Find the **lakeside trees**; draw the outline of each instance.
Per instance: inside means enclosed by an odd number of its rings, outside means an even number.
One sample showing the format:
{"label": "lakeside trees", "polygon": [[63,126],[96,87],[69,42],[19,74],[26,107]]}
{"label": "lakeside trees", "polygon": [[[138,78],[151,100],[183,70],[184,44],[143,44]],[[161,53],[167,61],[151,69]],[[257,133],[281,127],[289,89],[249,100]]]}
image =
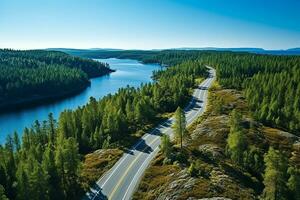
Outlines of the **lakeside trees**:
{"label": "lakeside trees", "polygon": [[3,187],[3,190],[0,189],[0,195],[6,196],[10,199],[75,199],[79,198],[82,191],[80,188],[80,155],[99,148],[120,147],[128,144],[131,139],[132,134],[156,122],[159,118],[159,114],[166,112],[173,111],[179,106],[183,106],[190,98],[190,90],[195,84],[194,79],[198,77],[207,75],[207,68],[200,62],[196,61],[192,62],[191,61],[178,66],[170,67],[163,71],[158,71],[154,73],[155,81],[152,83],[145,84],[138,88],[129,87],[120,89],[116,94],[107,96],[99,100],[92,98],[88,104],[75,110],[66,110],[60,114],[58,121],[54,120],[50,113],[48,120],[44,122],[40,122],[36,121],[32,127],[25,129],[21,141],[15,133],[14,137],[8,136],[7,141],[4,146],[0,146],[0,183]]}
{"label": "lakeside trees", "polygon": [[36,50],[28,51],[0,50],[0,103],[4,103],[8,101],[12,101],[39,96],[49,96],[67,92],[77,90],[86,86],[89,84],[89,78],[106,74],[110,72],[110,70],[107,65],[96,61],[74,57],[61,52]]}

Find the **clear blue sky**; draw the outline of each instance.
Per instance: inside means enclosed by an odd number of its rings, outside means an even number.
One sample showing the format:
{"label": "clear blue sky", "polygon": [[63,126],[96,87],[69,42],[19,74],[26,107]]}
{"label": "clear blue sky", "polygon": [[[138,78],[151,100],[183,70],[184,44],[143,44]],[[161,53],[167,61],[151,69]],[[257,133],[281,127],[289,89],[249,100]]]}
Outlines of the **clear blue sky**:
{"label": "clear blue sky", "polygon": [[80,48],[114,48],[137,49],[152,49],[182,47],[260,47],[268,49],[286,49],[300,46],[300,0],[166,0],[0,0],[0,48],[12,48],[25,49],[59,47]]}

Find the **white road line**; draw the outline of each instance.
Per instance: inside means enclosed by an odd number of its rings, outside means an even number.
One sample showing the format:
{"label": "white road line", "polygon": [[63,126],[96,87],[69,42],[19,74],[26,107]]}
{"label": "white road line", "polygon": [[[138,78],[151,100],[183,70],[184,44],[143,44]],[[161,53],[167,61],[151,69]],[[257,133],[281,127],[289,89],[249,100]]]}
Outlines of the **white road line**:
{"label": "white road line", "polygon": [[[129,155],[132,155],[130,154],[125,154],[127,155],[123,156],[121,160],[119,160],[119,162],[115,168],[110,174],[106,181],[102,184],[101,183],[101,187],[103,187],[111,177],[113,174],[117,169]],[[142,139],[146,140],[146,138],[148,138],[153,132],[158,131],[159,131],[157,127],[153,129],[150,133],[146,133],[137,144],[134,145],[131,149],[135,150],[136,147],[142,142],[144,141]],[[101,180],[106,176],[104,174],[97,182],[97,184],[100,184]],[[168,122],[164,122],[164,123],[160,125],[162,126]],[[172,119],[171,117],[170,119]],[[159,124],[158,126],[160,126]],[[108,172],[110,172],[109,170]]]}
{"label": "white road line", "polygon": [[154,154],[149,155],[144,161],[139,169],[133,178],[130,184],[129,185],[129,186],[126,191],[124,197],[123,196],[122,200],[125,200],[127,193],[128,193],[131,186],[134,182],[134,180],[138,178],[137,175],[140,174],[140,173],[144,166],[150,158],[155,157],[152,155],[155,155],[155,152],[159,149],[159,145],[158,147],[156,147],[152,153]]}

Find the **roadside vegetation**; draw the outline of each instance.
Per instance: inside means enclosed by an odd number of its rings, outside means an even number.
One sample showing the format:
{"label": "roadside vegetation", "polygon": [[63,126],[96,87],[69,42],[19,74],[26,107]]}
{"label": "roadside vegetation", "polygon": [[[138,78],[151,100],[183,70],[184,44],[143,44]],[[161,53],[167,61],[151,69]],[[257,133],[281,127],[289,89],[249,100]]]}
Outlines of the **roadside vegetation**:
{"label": "roadside vegetation", "polygon": [[181,199],[194,198],[199,199],[213,197],[223,197],[233,199],[298,199],[299,191],[295,189],[300,183],[300,176],[299,172],[300,160],[300,152],[298,138],[292,134],[276,129],[265,126],[254,119],[246,101],[242,93],[236,90],[228,89],[223,89],[216,82],[210,91],[209,98],[209,103],[206,112],[187,128],[188,133],[183,146],[184,150],[180,157],[176,156],[180,150],[180,143],[175,141],[166,140],[167,136],[163,136],[161,146],[161,150],[150,166],[147,170],[137,191],[134,195],[134,199],[164,199],[168,198]]}

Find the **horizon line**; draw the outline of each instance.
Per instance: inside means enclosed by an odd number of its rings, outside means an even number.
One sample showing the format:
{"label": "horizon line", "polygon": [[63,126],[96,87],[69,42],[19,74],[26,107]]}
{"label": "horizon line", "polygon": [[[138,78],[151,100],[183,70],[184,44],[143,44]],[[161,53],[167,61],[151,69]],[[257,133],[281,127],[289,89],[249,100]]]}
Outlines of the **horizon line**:
{"label": "horizon line", "polygon": [[131,50],[150,51],[154,51],[173,50],[204,50],[225,49],[254,49],[264,51],[286,51],[296,49],[300,49],[300,47],[283,48],[277,49],[268,49],[260,47],[213,47],[207,46],[209,47],[180,47],[160,48],[127,48],[107,47],[94,47],[86,48],[66,47],[55,47],[35,48],[14,48],[0,47],[0,49],[22,50],[43,50],[60,49],[79,50]]}

